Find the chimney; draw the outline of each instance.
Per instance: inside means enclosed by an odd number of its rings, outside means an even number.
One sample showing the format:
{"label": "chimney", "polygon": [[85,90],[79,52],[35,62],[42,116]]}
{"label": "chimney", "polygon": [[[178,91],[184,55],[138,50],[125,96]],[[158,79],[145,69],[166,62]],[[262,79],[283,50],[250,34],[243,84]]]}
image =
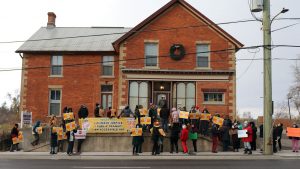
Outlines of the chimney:
{"label": "chimney", "polygon": [[55,26],[55,22],[56,16],[54,12],[48,12],[48,17],[47,28],[54,28]]}

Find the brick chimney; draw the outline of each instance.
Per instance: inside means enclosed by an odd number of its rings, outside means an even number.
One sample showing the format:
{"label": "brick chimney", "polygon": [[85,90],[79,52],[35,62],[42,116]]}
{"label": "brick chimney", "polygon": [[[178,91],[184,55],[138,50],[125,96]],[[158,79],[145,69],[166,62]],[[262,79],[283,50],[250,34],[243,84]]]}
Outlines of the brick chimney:
{"label": "brick chimney", "polygon": [[54,12],[48,12],[48,17],[47,28],[54,28],[55,26],[55,22],[56,16]]}

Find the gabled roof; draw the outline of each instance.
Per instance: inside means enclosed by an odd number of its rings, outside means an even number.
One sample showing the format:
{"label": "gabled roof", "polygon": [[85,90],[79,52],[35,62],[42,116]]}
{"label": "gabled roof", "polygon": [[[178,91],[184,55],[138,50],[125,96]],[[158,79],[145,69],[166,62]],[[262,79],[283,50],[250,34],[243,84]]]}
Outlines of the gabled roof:
{"label": "gabled roof", "polygon": [[57,27],[51,28],[43,27],[39,29],[39,30],[17,49],[16,53],[37,52],[106,52],[115,51],[112,45],[112,43],[123,35],[130,30],[130,28],[116,27]]}
{"label": "gabled roof", "polygon": [[147,18],[128,32],[113,43],[113,46],[117,49],[120,43],[121,43],[128,38],[139,31],[140,30],[145,26],[150,23],[156,18],[162,14],[167,10],[174,5],[178,3],[184,7],[189,11],[199,18],[225,38],[229,40],[231,42],[238,48],[242,47],[244,45],[243,44],[233,37],[212,21],[197,10],[184,0],[171,0],[171,1],[154,13]]}

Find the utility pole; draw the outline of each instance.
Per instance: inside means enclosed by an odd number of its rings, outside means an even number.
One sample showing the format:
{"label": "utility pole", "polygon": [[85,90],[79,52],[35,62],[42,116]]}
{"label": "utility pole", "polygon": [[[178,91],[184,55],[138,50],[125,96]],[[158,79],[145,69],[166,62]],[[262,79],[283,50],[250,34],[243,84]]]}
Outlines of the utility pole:
{"label": "utility pole", "polygon": [[263,54],[264,62],[264,128],[263,132],[264,144],[264,155],[272,155],[273,153],[272,138],[272,77],[271,56],[271,30],[270,9],[270,0],[264,0],[263,3],[263,39],[264,49]]}

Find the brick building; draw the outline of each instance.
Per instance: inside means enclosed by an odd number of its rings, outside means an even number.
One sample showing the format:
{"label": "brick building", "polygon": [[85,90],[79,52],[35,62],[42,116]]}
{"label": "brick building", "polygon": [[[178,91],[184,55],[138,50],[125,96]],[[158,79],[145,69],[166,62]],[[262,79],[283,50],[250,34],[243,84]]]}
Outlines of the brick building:
{"label": "brick building", "polygon": [[89,116],[93,116],[93,110],[97,101],[106,108],[110,106],[116,109],[127,104],[133,109],[138,104],[148,108],[150,102],[157,104],[164,97],[168,107],[185,107],[189,110],[194,105],[198,105],[202,109],[205,105],[211,113],[219,112],[222,116],[229,115],[234,118],[236,111],[236,75],[235,54],[243,45],[186,2],[182,0],[171,0],[171,1],[133,28],[107,27],[92,27],[88,28],[68,27],[55,27],[56,15],[49,11],[47,26],[41,28],[15,52],[21,53],[23,64],[21,91],[21,111],[32,111],[35,119],[43,119],[47,116],[53,114],[60,115],[63,107],[69,105],[76,112],[81,104],[86,104],[90,112]]}

